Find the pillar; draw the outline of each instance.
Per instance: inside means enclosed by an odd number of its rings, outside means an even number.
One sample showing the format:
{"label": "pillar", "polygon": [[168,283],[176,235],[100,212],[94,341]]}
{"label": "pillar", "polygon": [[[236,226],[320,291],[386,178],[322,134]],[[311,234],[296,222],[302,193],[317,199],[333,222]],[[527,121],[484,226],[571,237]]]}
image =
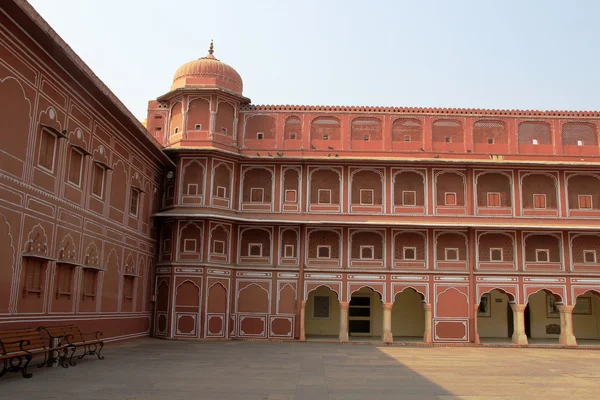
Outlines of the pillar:
{"label": "pillar", "polygon": [[348,326],[348,322],[349,302],[340,302],[340,317],[339,340],[341,342],[348,342],[349,340]]}
{"label": "pillar", "polygon": [[423,340],[426,343],[432,343],[432,305],[427,303],[423,303],[424,308],[425,312],[425,328]]}
{"label": "pillar", "polygon": [[[480,339],[478,331],[478,317],[479,303],[478,303],[474,305],[473,315],[474,339],[474,343],[477,344],[481,344]],[[491,307],[491,303],[489,306]]]}
{"label": "pillar", "polygon": [[527,335],[526,337],[525,328],[524,311],[527,305],[523,304],[510,303],[511,308],[513,312],[513,328],[512,343],[515,344],[524,345],[528,344]]}
{"label": "pillar", "polygon": [[382,341],[385,343],[393,343],[393,337],[391,325],[393,303],[387,302],[383,302],[383,328]]}
{"label": "pillar", "polygon": [[576,339],[574,335],[573,330],[572,313],[575,305],[561,305],[557,304],[557,308],[559,309],[560,317],[560,327],[561,329],[559,339],[559,343],[562,345],[566,345],[573,346],[577,345]]}
{"label": "pillar", "polygon": [[215,134],[216,124],[216,111],[211,111],[210,114],[210,121],[209,134],[211,138]]}
{"label": "pillar", "polygon": [[305,314],[306,302],[304,299],[301,303],[300,316],[300,335],[299,340],[303,341],[306,340],[305,333]]}

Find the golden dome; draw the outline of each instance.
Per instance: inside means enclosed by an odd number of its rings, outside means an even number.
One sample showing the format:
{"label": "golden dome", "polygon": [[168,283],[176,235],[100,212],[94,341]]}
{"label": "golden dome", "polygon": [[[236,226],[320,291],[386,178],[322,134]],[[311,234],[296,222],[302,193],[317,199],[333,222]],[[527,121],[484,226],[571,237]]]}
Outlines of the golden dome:
{"label": "golden dome", "polygon": [[213,42],[211,42],[207,56],[198,59],[187,63],[178,68],[174,76],[171,90],[184,87],[212,88],[217,87],[231,91],[241,95],[242,94],[243,84],[241,76],[230,66],[216,59],[213,54],[214,51]]}

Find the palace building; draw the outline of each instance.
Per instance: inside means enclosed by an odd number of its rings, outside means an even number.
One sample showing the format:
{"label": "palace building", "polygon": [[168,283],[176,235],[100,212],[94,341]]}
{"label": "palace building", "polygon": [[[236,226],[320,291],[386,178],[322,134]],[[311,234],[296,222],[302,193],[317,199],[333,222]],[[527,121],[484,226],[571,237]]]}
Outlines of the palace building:
{"label": "palace building", "polygon": [[0,285],[0,328],[74,322],[90,329],[101,329],[111,341],[147,335],[171,339],[214,338],[414,342],[583,344],[600,338],[600,147],[598,139],[600,112],[279,105],[254,105],[243,91],[243,80],[234,68],[219,60],[211,42],[207,55],[182,65],[174,74],[172,86],[150,102],[144,127],[24,0],[10,0],[0,4]]}

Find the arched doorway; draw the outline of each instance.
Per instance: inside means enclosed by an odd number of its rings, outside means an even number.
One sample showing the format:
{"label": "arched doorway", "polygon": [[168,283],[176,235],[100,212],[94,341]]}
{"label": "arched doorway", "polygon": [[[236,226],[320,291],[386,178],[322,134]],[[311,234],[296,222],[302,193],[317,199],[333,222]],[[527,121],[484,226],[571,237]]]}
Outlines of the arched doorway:
{"label": "arched doorway", "polygon": [[477,314],[477,330],[479,337],[481,343],[508,343],[512,341],[512,336],[514,327],[513,322],[513,312],[510,304],[513,300],[513,296],[497,289],[494,289],[489,292],[483,294],[479,300],[479,306]]}
{"label": "arched doorway", "polygon": [[424,297],[422,294],[411,288],[407,288],[396,294],[392,309],[392,331],[394,342],[422,342],[424,339],[425,325],[425,311],[423,303]]}
{"label": "arched doorway", "polygon": [[548,290],[543,289],[529,296],[527,305],[524,316],[527,337],[530,338],[529,344],[553,344],[558,343],[560,334],[560,314],[557,305],[562,302],[561,297],[554,294]]}
{"label": "arched doorway", "polygon": [[316,339],[319,340],[338,340],[340,324],[340,307],[337,293],[325,286],[320,286],[310,292],[307,301],[305,311],[305,330],[306,340]]}
{"label": "arched doorway", "polygon": [[589,345],[600,346],[600,296],[598,292],[594,291],[589,291],[582,294],[577,297],[575,306],[572,313],[573,325],[573,331],[579,345]]}
{"label": "arched doorway", "polygon": [[381,340],[383,328],[383,307],[380,294],[368,287],[363,287],[357,291],[353,292],[349,303],[348,316],[348,330],[350,341],[355,341],[374,340],[370,338],[376,338],[378,342]]}

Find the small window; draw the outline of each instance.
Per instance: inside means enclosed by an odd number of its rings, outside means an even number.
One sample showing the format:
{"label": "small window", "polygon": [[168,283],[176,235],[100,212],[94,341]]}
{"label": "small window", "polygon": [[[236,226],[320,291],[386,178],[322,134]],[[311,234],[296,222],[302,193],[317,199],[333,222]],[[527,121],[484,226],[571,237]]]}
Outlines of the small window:
{"label": "small window", "polygon": [[200,131],[202,129],[202,125],[200,124],[195,124],[195,129],[196,131]]}
{"label": "small window", "polygon": [[135,282],[135,278],[136,277],[127,275],[123,277],[123,292],[124,300],[131,301],[133,300],[134,288]]}
{"label": "small window", "polygon": [[532,139],[532,144],[534,145],[538,145],[538,140],[536,139]]}
{"label": "small window", "polygon": [[225,128],[221,128],[221,134],[226,135],[227,135],[227,129]]}
{"label": "small window", "polygon": [[369,141],[370,139],[369,135],[364,135],[363,139],[365,140],[363,141]]}
{"label": "small window", "polygon": [[403,259],[406,260],[416,260],[416,248],[414,247],[403,247]]}
{"label": "small window", "polygon": [[402,204],[405,206],[415,206],[416,204],[416,192],[414,191],[403,191],[402,194]]}
{"label": "small window", "polygon": [[407,142],[411,142],[411,137],[407,135],[404,137],[404,141]]}
{"label": "small window", "polygon": [[583,146],[583,141],[581,140],[577,140],[577,146]]}
{"label": "small window", "polygon": [[330,319],[330,296],[314,296],[313,318],[318,319]]}
{"label": "small window", "polygon": [[324,134],[323,136],[323,140],[329,140],[329,134]]}
{"label": "small window", "polygon": [[139,196],[140,192],[138,189],[132,188],[131,190],[130,211],[130,215],[137,217],[138,213],[139,201]]}
{"label": "small window", "polygon": [[297,139],[296,138],[296,134],[295,133],[291,133],[290,135],[290,139],[293,140]]}
{"label": "small window", "polygon": [[155,131],[161,131],[162,129],[162,127],[157,127],[156,126]]}
{"label": "small window", "polygon": [[157,119],[161,119],[164,118],[160,115],[155,115],[154,118]]}
{"label": "small window", "polygon": [[171,239],[165,239],[163,243],[163,253],[167,254],[171,253]]}
{"label": "small window", "polygon": [[188,184],[186,190],[186,195],[194,196],[198,194],[198,184]]}
{"label": "small window", "polygon": [[264,133],[262,132],[257,132],[257,138],[258,140],[262,140],[264,137]]}
{"label": "small window", "polygon": [[79,151],[74,148],[71,148],[69,166],[68,177],[68,181],[78,187],[80,187],[81,183],[82,170],[83,164],[83,154]]}
{"label": "small window", "polygon": [[88,298],[95,298],[96,294],[97,280],[97,270],[90,268],[84,268],[82,276],[83,282],[82,298],[85,300]]}
{"label": "small window", "polygon": [[503,261],[503,249],[499,248],[491,248],[490,251],[490,261],[500,262]]}
{"label": "small window", "polygon": [[255,203],[263,203],[264,201],[264,189],[262,188],[252,188],[250,189],[251,195],[250,202]]}
{"label": "small window", "polygon": [[487,193],[487,206],[490,207],[500,207],[501,203],[500,202],[500,194],[498,193]]}
{"label": "small window", "polygon": [[177,127],[174,128],[174,132],[176,135],[179,131],[179,128]]}
{"label": "small window", "polygon": [[317,258],[327,259],[331,258],[331,246],[325,245],[318,245],[317,248]]}
{"label": "small window", "polygon": [[68,296],[70,297],[72,289],[73,266],[68,264],[57,264],[57,272],[58,278],[56,298],[58,298],[61,296]]}
{"label": "small window", "polygon": [[544,194],[534,194],[533,196],[534,204],[534,208],[537,209],[545,209],[546,207],[546,195]]}
{"label": "small window", "polygon": [[226,198],[226,188],[222,186],[217,186],[216,195],[217,198]]}
{"label": "small window", "polygon": [[448,206],[456,206],[456,193],[450,192],[446,192],[445,195],[445,205]]}
{"label": "small window", "polygon": [[248,255],[251,257],[262,257],[262,244],[261,244],[252,243],[248,244]]}
{"label": "small window", "polygon": [[492,138],[488,138],[487,141],[488,144],[494,144],[494,139]]}
{"label": "small window", "polygon": [[295,203],[297,200],[297,195],[296,190],[285,190],[285,202]]}
{"label": "small window", "polygon": [[284,257],[287,258],[292,258],[294,257],[294,253],[295,247],[294,245],[286,244],[288,245],[284,245]]}
{"label": "small window", "polygon": [[374,191],[371,189],[360,189],[360,204],[363,205],[373,205],[374,203]]}
{"label": "small window", "polygon": [[105,168],[98,163],[94,163],[92,181],[92,194],[97,197],[101,199],[103,198],[104,192]]}
{"label": "small window", "polygon": [[197,246],[197,244],[196,239],[184,239],[184,246],[183,251],[187,253],[192,253],[196,252]]}
{"label": "small window", "polygon": [[54,172],[54,166],[57,143],[57,138],[54,134],[50,132],[43,128],[41,135],[38,164],[41,167],[49,171],[50,172]]}
{"label": "small window", "polygon": [[331,190],[329,189],[318,189],[318,204],[331,204]]}
{"label": "small window", "polygon": [[451,142],[451,138],[449,137],[445,137],[445,141],[446,143],[450,143]]}
{"label": "small window", "polygon": [[584,262],[587,263],[596,263],[596,251],[594,250],[584,250],[583,252],[584,258]]}
{"label": "small window", "polygon": [[363,259],[370,260],[374,259],[374,246],[360,246],[360,259]]}
{"label": "small window", "polygon": [[445,260],[448,261],[458,261],[459,259],[459,254],[458,249],[454,248],[446,248],[445,251]]}
{"label": "small window", "polygon": [[44,263],[42,260],[34,258],[26,258],[25,269],[25,283],[23,293],[25,296],[29,293],[35,293],[39,297],[41,297],[42,291],[43,273],[44,267]]}
{"label": "small window", "polygon": [[592,209],[592,196],[590,195],[580,195],[578,196],[579,204],[579,208],[582,209]]}
{"label": "small window", "polygon": [[213,243],[213,253],[216,254],[221,254],[221,255],[225,254],[225,242],[220,240],[214,240]]}
{"label": "small window", "polygon": [[536,261],[539,262],[549,262],[549,250],[547,249],[536,249]]}

